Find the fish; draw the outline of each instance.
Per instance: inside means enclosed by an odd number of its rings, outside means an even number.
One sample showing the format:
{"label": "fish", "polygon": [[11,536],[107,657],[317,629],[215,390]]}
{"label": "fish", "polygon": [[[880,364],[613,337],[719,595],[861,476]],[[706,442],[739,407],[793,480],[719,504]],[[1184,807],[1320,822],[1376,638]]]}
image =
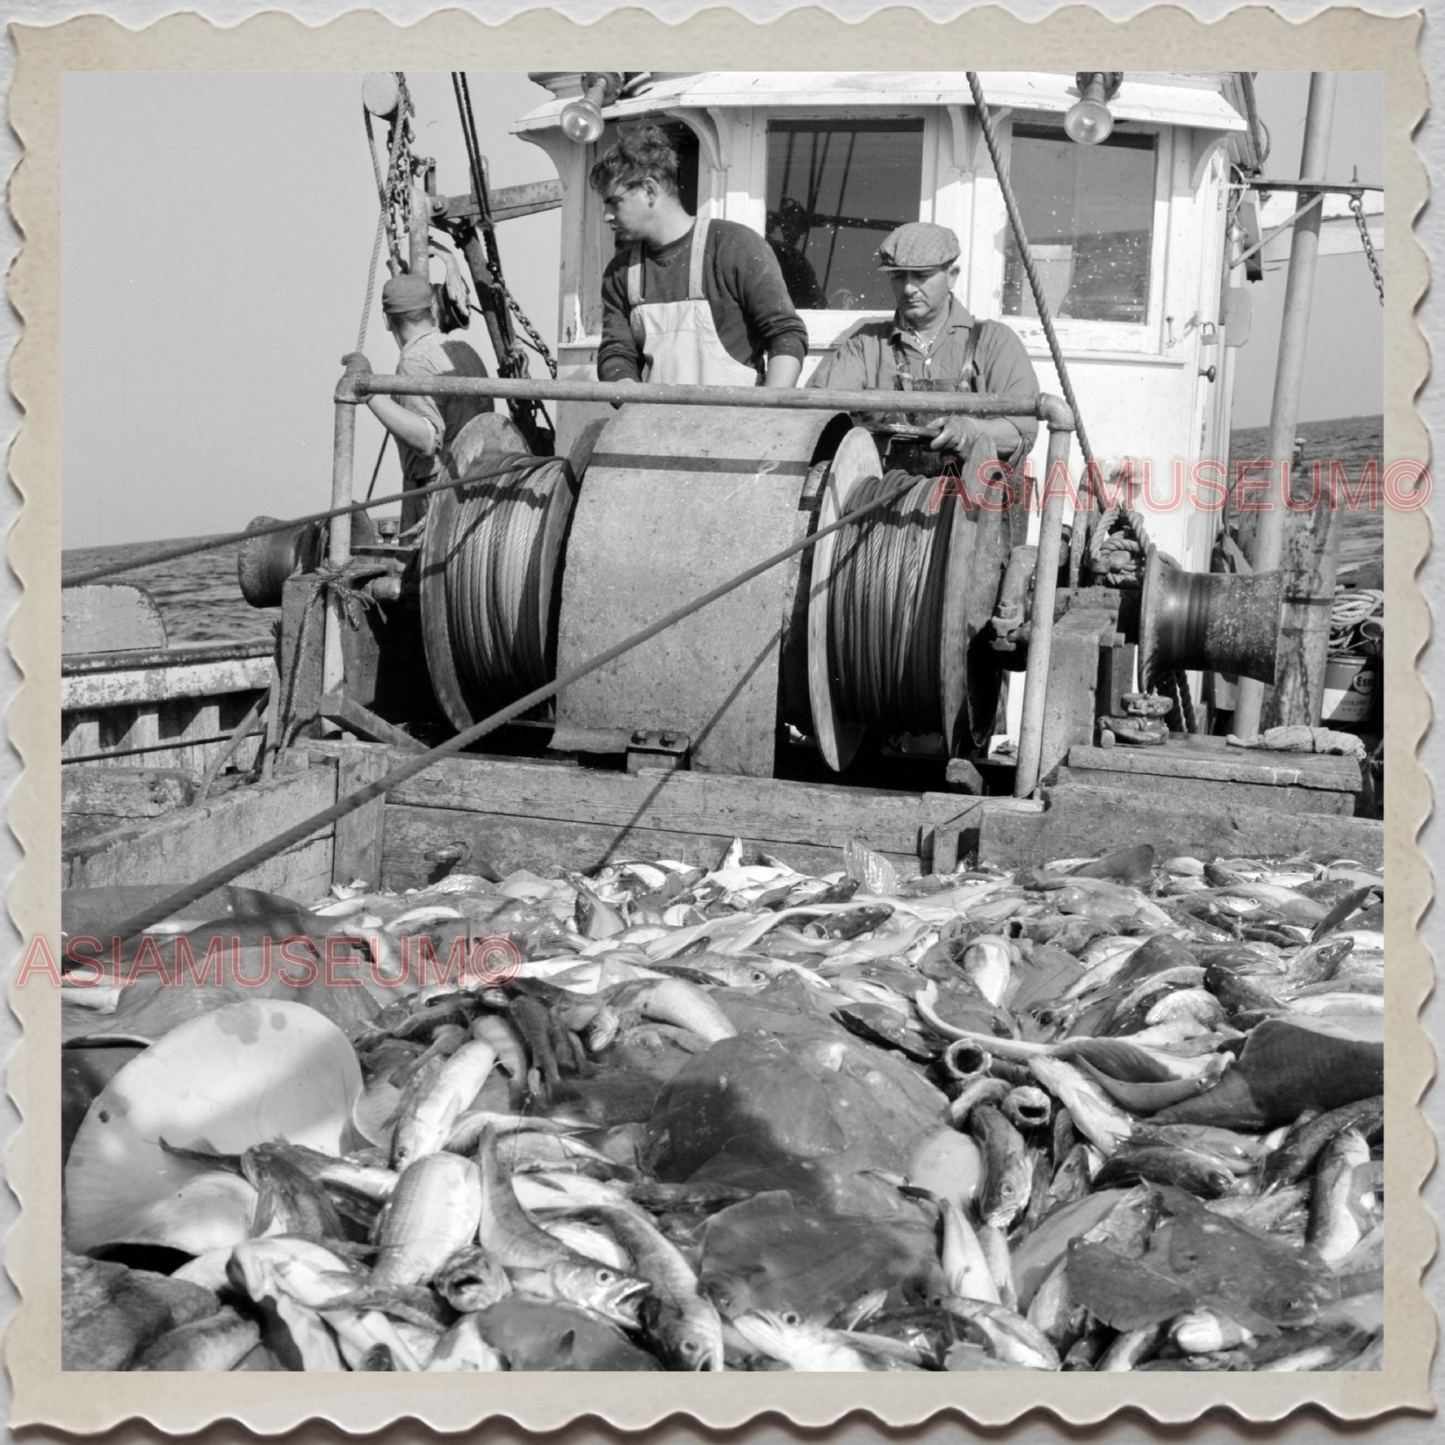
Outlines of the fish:
{"label": "fish", "polygon": [[1137,1142],[1125,1146],[1106,1160],[1093,1182],[1100,1188],[1145,1180],[1179,1186],[1204,1199],[1220,1198],[1235,1191],[1236,1178],[1233,1172],[1213,1155],[1176,1145]]}
{"label": "fish", "polygon": [[255,1235],[272,1233],[341,1239],[346,1237],[346,1229],[334,1204],[323,1188],[292,1156],[292,1146],[278,1142],[251,1146],[240,1155],[241,1172],[257,1191],[257,1202],[250,1227]]}
{"label": "fish", "polygon": [[677,1247],[658,1230],[639,1208],[605,1208],[597,1211],[630,1256],[636,1273],[647,1282],[650,1297],[640,1313],[648,1334],[656,1339],[664,1357],[677,1368],[696,1371],[720,1371],[724,1369],[724,1349],[721,1322],[716,1306],[699,1293],[697,1276]]}
{"label": "fish", "polygon": [[499,1372],[506,1368],[503,1356],[484,1338],[475,1313],[465,1313],[441,1336],[424,1368],[428,1372],[474,1371],[482,1372]]}
{"label": "fish", "polygon": [[764,1310],[750,1310],[733,1318],[730,1325],[753,1348],[785,1364],[794,1371],[824,1372],[883,1370],[920,1367],[915,1363],[906,1365],[895,1353],[878,1353],[867,1348],[865,1338],[852,1333],[832,1330],[820,1323],[803,1321],[797,1315]]}
{"label": "fish", "polygon": [[1169,1326],[1170,1337],[1180,1350],[1190,1354],[1211,1353],[1253,1343],[1255,1334],[1228,1316],[1209,1310],[1199,1310],[1177,1317]]}
{"label": "fish", "polygon": [[1115,1104],[1096,1082],[1072,1065],[1060,1059],[1039,1055],[1030,1059],[1030,1067],[1044,1087],[1067,1107],[1079,1131],[1107,1157],[1131,1137],[1135,1129],[1135,1122]]}
{"label": "fish", "polygon": [[636,1298],[647,1288],[643,1280],[580,1255],[551,1236],[526,1213],[513,1190],[511,1176],[498,1157],[494,1134],[485,1131],[477,1149],[482,1195],[479,1221],[475,1226],[478,1241],[490,1257],[505,1268],[519,1291],[581,1305],[629,1326],[636,1325]]}
{"label": "fish", "polygon": [[700,988],[681,979],[671,978],[637,985],[625,985],[610,995],[609,1003],[620,1010],[635,1009],[646,1017],[685,1028],[711,1043],[736,1036],[737,1030],[710,995]]}
{"label": "fish", "polygon": [[1007,1229],[1027,1205],[1032,1184],[1032,1163],[1022,1136],[997,1108],[990,1104],[979,1104],[973,1108],[968,1117],[969,1129],[984,1151],[986,1165],[984,1186],[979,1201],[979,1212],[983,1223]]}
{"label": "fish", "polygon": [[379,1287],[428,1283],[447,1260],[476,1234],[482,1206],[482,1181],[477,1167],[468,1159],[449,1153],[431,1153],[415,1159],[402,1170],[396,1186],[383,1211],[378,1230],[378,1251],[371,1282]]}
{"label": "fish", "polygon": [[1011,1089],[1003,1098],[999,1106],[1001,1113],[1017,1130],[1046,1128],[1052,1115],[1053,1103],[1046,1091],[1029,1085],[1018,1085]]}
{"label": "fish", "polygon": [[1340,1131],[1326,1148],[1317,1166],[1311,1202],[1308,1240],[1326,1262],[1335,1262],[1347,1256],[1361,1240],[1364,1232],[1351,1202],[1351,1189],[1356,1168],[1369,1162],[1369,1147],[1360,1133],[1351,1126]]}
{"label": "fish", "polygon": [[975,1299],[993,1303],[1000,1303],[998,1287],[987,1256],[977,1236],[959,1206],[951,1199],[938,1200],[942,1223],[942,1270],[950,1293],[955,1297]]}
{"label": "fish", "polygon": [[443,1150],[458,1117],[478,1095],[496,1060],[496,1052],[488,1042],[471,1038],[441,1063],[417,1075],[402,1097],[391,1148],[391,1166],[400,1171],[412,1162]]}
{"label": "fish", "polygon": [[144,1349],[130,1368],[142,1371],[227,1371],[233,1369],[261,1340],[260,1326],[229,1307],[223,1307],[217,1313],[176,1327],[163,1334]]}
{"label": "fish", "polygon": [[1062,1365],[1058,1352],[1044,1333],[1014,1311],[978,1300],[950,1298],[943,1301],[945,1307],[975,1325],[987,1339],[990,1351],[1002,1360],[1028,1368],[1057,1372]]}
{"label": "fish", "polygon": [[1294,1183],[1308,1171],[1326,1145],[1344,1128],[1354,1128],[1367,1138],[1384,1124],[1384,1096],[1374,1096],[1300,1122],[1280,1147],[1269,1156],[1262,1168],[1261,1182],[1268,1187]]}
{"label": "fish", "polygon": [[1202,1123],[1246,1130],[1267,1130],[1293,1121],[1307,1108],[1329,1110],[1383,1094],[1384,1045],[1311,1021],[1266,1019],[1252,1029],[1237,1061],[1212,1088],[1159,1111],[1153,1118],[1159,1123]]}
{"label": "fish", "polygon": [[433,1275],[432,1286],[452,1308],[464,1314],[481,1310],[512,1294],[513,1288],[507,1272],[480,1245],[466,1244],[454,1251]]}

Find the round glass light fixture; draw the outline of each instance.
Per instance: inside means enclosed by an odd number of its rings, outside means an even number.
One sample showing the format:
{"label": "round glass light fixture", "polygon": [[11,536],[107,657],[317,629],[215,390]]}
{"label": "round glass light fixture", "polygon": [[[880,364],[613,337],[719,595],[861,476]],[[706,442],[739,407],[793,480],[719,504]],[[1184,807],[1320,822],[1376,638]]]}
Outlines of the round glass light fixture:
{"label": "round glass light fixture", "polygon": [[1064,116],[1065,131],[1074,142],[1082,144],[1099,144],[1108,138],[1112,131],[1114,122],[1106,102],[1116,94],[1122,79],[1122,72],[1078,72],[1075,77],[1081,97]]}
{"label": "round glass light fixture", "polygon": [[617,73],[587,73],[584,77],[584,94],[582,98],[569,102],[561,112],[560,125],[565,135],[576,144],[591,144],[600,139],[604,130],[602,107],[616,100],[622,76]]}

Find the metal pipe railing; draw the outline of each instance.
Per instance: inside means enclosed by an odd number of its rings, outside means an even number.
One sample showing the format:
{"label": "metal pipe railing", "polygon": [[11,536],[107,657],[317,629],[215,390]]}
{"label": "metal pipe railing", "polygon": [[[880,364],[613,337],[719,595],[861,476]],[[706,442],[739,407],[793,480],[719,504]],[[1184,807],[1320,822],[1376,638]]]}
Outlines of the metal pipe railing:
{"label": "metal pipe railing", "polygon": [[674,405],[697,405],[797,410],[827,410],[876,414],[907,413],[944,416],[961,414],[985,418],[1033,416],[1046,424],[1051,432],[1074,430],[1072,410],[1060,398],[1045,394],[1027,398],[1002,394],[881,391],[841,391],[801,388],[740,387],[465,377],[412,377],[348,371],[340,378],[334,398],[337,403],[355,405],[374,395],[413,395],[487,397],[503,399]]}
{"label": "metal pipe railing", "polygon": [[1039,784],[1046,689],[1050,663],[1055,600],[1061,545],[1065,487],[1053,487],[1057,467],[1067,465],[1069,433],[1056,430],[1050,434],[1044,486],[1045,502],[1040,528],[1032,609],[1032,623],[1026,668],[1014,791],[1015,798],[1028,798]]}

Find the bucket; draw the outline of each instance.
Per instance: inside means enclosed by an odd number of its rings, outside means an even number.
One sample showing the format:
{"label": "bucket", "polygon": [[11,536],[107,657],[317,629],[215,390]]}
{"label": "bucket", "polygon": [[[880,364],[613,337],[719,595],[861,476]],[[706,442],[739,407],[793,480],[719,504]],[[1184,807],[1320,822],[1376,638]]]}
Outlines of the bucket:
{"label": "bucket", "polygon": [[1369,718],[1377,684],[1377,657],[1340,656],[1328,658],[1325,674],[1321,716],[1323,723],[1362,723]]}

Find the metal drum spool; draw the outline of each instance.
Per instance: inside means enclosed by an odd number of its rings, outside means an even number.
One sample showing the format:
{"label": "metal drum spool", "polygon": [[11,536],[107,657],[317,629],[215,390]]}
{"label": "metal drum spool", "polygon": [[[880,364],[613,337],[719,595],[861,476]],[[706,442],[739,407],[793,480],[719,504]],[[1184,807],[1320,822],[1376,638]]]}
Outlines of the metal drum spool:
{"label": "metal drum spool", "polygon": [[[777,551],[806,527],[810,517],[799,508],[809,474],[847,428],[847,418],[822,411],[628,405],[607,421],[593,449],[568,546],[556,666],[564,672]],[[749,776],[772,776],[784,658],[802,653],[788,642],[801,572],[785,562],[566,689],[558,698],[555,748],[621,752],[638,729],[687,735],[693,769]]]}
{"label": "metal drum spool", "polygon": [[[237,576],[240,590],[247,603],[256,608],[280,607],[285,580],[298,573],[315,570],[323,554],[325,527],[321,522],[297,523],[284,531],[272,532],[242,540],[237,550]],[[259,515],[248,524],[248,530],[274,524],[278,519]]]}
{"label": "metal drum spool", "polygon": [[450,461],[457,475],[476,478],[472,485],[435,494],[428,510],[421,554],[421,616],[428,671],[438,700],[449,721],[460,731],[555,677],[557,599],[563,550],[578,485],[566,459],[532,457],[519,430],[507,417],[492,412],[472,419],[452,443]]}
{"label": "metal drum spool", "polygon": [[[893,638],[896,646],[927,650],[926,668],[935,678],[925,710],[900,731],[940,733],[951,756],[966,756],[987,745],[997,711],[1001,671],[980,638],[993,614],[1012,540],[1015,511],[1001,492],[983,485],[996,477],[997,460],[987,438],[979,438],[965,464],[963,477],[942,485],[935,479],[917,479],[950,514],[930,523],[929,565],[939,591],[934,610],[916,621],[924,635]],[[837,586],[862,587],[857,606],[886,609],[891,599],[883,593],[899,580],[872,573],[846,577],[855,550],[874,528],[912,525],[902,517],[907,501],[900,501],[850,528],[823,538],[814,550],[808,619],[808,679],[815,736],[824,759],[835,772],[848,767],[868,729],[881,721],[846,701],[856,694],[858,659],[843,655],[837,633]],[[823,487],[817,526],[828,526],[857,502],[855,490],[877,485],[883,466],[872,434],[855,427],[841,443]]]}
{"label": "metal drum spool", "polygon": [[1280,632],[1284,574],[1278,571],[1239,574],[1186,572],[1153,545],[1148,549],[1140,603],[1139,648],[1141,682],[1146,688],[1163,686],[1174,670],[1207,669],[1274,683]]}

